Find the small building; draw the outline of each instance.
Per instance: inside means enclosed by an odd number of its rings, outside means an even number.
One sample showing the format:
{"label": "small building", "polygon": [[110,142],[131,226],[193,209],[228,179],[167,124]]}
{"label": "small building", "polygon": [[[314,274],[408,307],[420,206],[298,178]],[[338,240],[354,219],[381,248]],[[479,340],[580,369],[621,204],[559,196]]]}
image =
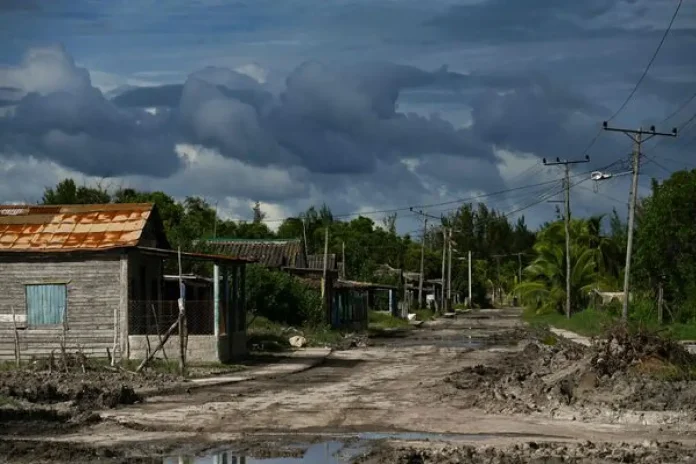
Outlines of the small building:
{"label": "small building", "polygon": [[[245,264],[251,260],[230,256],[178,252],[170,248],[156,207],[151,204],[101,204],[103,205],[0,206],[0,287],[3,297],[0,302],[0,360],[14,357],[14,333],[18,334],[20,351],[24,357],[49,355],[64,346],[71,352],[79,350],[87,355],[105,357],[109,354],[121,359],[141,358],[159,342],[159,338],[179,316],[178,292],[172,292],[163,273],[165,260],[203,261],[213,265],[212,295],[192,293],[184,298],[189,331],[187,357],[192,360],[228,361],[246,354],[246,327],[244,307]],[[170,353],[177,353],[178,339],[173,335],[164,347]]]}
{"label": "small building", "polygon": [[234,256],[247,259],[252,259],[260,265],[270,269],[281,269],[285,267],[296,268],[308,268],[305,248],[301,239],[251,239],[229,238],[215,238],[204,241],[215,254]]}

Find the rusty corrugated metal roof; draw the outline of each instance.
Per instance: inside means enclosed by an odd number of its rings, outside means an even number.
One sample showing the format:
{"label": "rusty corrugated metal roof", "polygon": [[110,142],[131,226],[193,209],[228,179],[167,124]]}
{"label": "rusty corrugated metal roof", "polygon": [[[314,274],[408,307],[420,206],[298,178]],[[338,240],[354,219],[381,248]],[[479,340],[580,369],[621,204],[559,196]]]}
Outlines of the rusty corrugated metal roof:
{"label": "rusty corrugated metal roof", "polygon": [[253,260],[266,267],[272,268],[291,267],[305,267],[304,248],[300,239],[271,239],[267,240],[263,239],[235,239],[218,238],[205,241],[215,254],[231,255],[238,257]]}
{"label": "rusty corrugated metal roof", "polygon": [[48,206],[26,205],[0,205],[0,252],[56,252],[98,250],[138,246],[144,229],[153,211],[154,204],[100,204],[96,205],[62,205]]}

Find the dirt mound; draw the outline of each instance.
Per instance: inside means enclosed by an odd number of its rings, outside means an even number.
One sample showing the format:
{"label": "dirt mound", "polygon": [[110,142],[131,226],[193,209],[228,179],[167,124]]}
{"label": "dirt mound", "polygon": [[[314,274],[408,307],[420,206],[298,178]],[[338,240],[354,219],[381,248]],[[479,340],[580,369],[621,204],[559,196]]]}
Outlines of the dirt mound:
{"label": "dirt mound", "polygon": [[618,325],[608,331],[606,335],[597,341],[593,347],[592,368],[599,376],[608,375],[610,376],[618,372],[624,372],[638,364],[655,361],[670,365],[677,369],[687,370],[696,365],[696,358],[681,345],[675,341],[661,336],[657,332],[643,331],[632,332],[622,325]]}
{"label": "dirt mound", "polygon": [[696,462],[696,450],[688,449],[677,443],[667,443],[647,442],[643,444],[610,443],[543,443],[529,442],[522,445],[513,445],[501,448],[484,447],[478,448],[470,446],[460,447],[447,447],[439,449],[387,448],[371,453],[362,461],[366,463],[389,462],[404,464],[492,464],[547,464],[564,463],[587,464],[621,463],[652,464],[671,462],[690,463]]}
{"label": "dirt mound", "polygon": [[151,386],[161,386],[176,381],[175,376],[136,376],[127,373],[111,372],[98,372],[88,371],[84,373],[33,372],[27,371],[8,371],[0,373],[0,396],[33,404],[49,405],[58,403],[71,402],[74,407],[81,411],[116,407],[120,404],[133,404],[141,399],[134,390]]}
{"label": "dirt mound", "polygon": [[695,364],[693,357],[678,344],[653,334],[642,332],[632,334],[620,327],[609,332],[608,337],[597,342],[592,347],[584,347],[555,337],[547,332],[533,333],[523,350],[505,357],[495,366],[474,366],[452,374],[444,380],[454,387],[466,406],[479,408],[492,412],[522,413],[547,412],[570,406],[577,409],[580,417],[584,417],[586,410],[599,407],[612,410],[669,411],[696,411],[696,383],[689,378]]}

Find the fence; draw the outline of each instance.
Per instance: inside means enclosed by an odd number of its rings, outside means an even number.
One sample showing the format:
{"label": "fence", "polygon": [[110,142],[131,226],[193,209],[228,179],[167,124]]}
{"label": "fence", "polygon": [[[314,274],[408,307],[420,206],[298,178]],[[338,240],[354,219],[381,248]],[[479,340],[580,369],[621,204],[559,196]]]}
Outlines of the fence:
{"label": "fence", "polygon": [[[179,313],[178,301],[173,300],[130,300],[129,305],[129,335],[153,335],[162,334],[178,319]],[[212,300],[201,300],[199,301],[186,301],[186,318],[188,335],[212,335],[214,331],[214,309]]]}

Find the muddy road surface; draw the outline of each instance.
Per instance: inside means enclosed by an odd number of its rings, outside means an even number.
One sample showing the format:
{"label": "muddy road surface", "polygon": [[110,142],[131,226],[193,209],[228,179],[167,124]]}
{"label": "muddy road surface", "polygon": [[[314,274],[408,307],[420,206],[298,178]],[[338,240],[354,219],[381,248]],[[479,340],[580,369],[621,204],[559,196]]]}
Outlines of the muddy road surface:
{"label": "muddy road surface", "polygon": [[[0,442],[2,454],[11,462],[51,462],[178,462],[180,456],[202,456],[199,462],[233,462],[233,456],[264,458],[285,455],[287,463],[389,462],[409,463],[618,462],[687,462],[696,452],[694,422],[692,416],[662,410],[660,418],[653,419],[650,411],[629,410],[619,413],[608,403],[582,404],[583,414],[575,413],[574,404],[554,404],[551,389],[534,394],[524,391],[543,387],[542,383],[514,384],[506,373],[515,375],[517,365],[541,372],[535,360],[549,358],[543,377],[564,370],[575,372],[586,356],[581,352],[573,355],[575,348],[553,348],[551,354],[530,348],[530,335],[515,310],[490,310],[426,323],[418,329],[406,332],[386,332],[368,341],[368,346],[333,352],[322,364],[303,373],[193,390],[188,393],[150,397],[143,403],[100,412],[101,422],[63,433],[29,434]],[[525,407],[526,401],[534,401],[534,407]]]}

